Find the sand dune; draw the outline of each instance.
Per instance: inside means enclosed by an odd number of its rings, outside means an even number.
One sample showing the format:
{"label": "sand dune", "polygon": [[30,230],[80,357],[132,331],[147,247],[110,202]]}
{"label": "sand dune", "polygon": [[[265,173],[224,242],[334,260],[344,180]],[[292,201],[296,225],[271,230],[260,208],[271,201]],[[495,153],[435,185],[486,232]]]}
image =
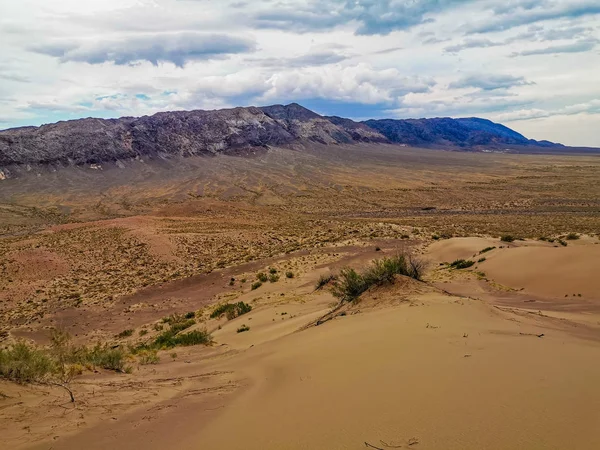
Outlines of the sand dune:
{"label": "sand dune", "polygon": [[[68,449],[85,448],[130,448],[133,441],[139,448],[222,449],[365,449],[365,442],[380,448],[457,449],[597,449],[600,445],[600,386],[596,382],[600,374],[600,345],[586,344],[564,333],[554,332],[538,338],[546,330],[533,321],[496,310],[480,302],[427,293],[402,306],[364,311],[248,349],[236,358],[215,364],[214,370],[231,370],[243,375],[245,390],[223,402],[219,409],[206,413],[211,404],[173,404],[174,412],[154,424],[155,430],[178,430],[177,434],[131,429],[126,440],[106,438],[119,426],[100,426],[105,438],[99,447],[84,433],[56,444],[53,448]],[[246,333],[247,343],[253,342],[250,333]]]}
{"label": "sand dune", "polygon": [[[562,248],[535,241],[518,242],[486,253],[486,261],[468,270],[450,270],[436,264],[458,258],[471,258],[484,248],[500,244],[497,238],[462,238],[435,242],[424,253],[432,263],[428,278],[459,282],[472,291],[479,287],[488,296],[482,300],[447,294],[435,287],[443,282],[421,283],[400,277],[395,283],[366,292],[358,303],[343,308],[344,313],[318,326],[306,326],[330,311],[334,298],[327,290],[314,292],[314,282],[319,275],[342,265],[361,266],[377,253],[371,248],[347,247],[337,261],[304,266],[299,277],[264,287],[251,313],[214,326],[215,347],[178,349],[179,357],[172,361],[163,353],[159,365],[141,368],[125,382],[117,375],[101,378],[89,376],[76,387],[82,399],[72,416],[68,405],[60,411],[34,392],[24,393],[19,407],[15,388],[7,391],[11,396],[5,410],[0,409],[0,424],[25,405],[39,405],[23,411],[23,423],[32,424],[29,433],[12,427],[7,435],[10,448],[55,449],[221,449],[334,449],[387,448],[460,450],[503,449],[600,449],[600,333],[593,323],[600,323],[599,312],[572,313],[570,319],[550,317],[540,311],[495,306],[494,295],[536,296],[558,302],[563,291],[576,287],[591,304],[599,283],[594,276],[599,246],[589,239]],[[257,294],[249,291],[237,298],[249,302]],[[474,275],[483,269],[488,274],[485,282]],[[236,333],[242,323],[250,326],[250,332]],[[509,286],[508,291],[494,290],[500,284]],[[188,293],[196,292],[191,279]],[[391,254],[393,245],[381,251]]]}

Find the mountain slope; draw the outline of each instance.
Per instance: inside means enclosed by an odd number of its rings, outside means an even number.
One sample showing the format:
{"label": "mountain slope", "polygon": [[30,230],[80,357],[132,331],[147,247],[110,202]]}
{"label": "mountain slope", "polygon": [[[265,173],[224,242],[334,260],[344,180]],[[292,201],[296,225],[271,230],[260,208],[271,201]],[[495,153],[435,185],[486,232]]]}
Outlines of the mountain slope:
{"label": "mountain slope", "polygon": [[483,146],[501,147],[506,146],[560,146],[560,144],[531,140],[505,126],[480,118],[464,118],[460,119],[442,118],[418,119],[396,120],[389,119],[364,121],[364,124],[384,135],[390,142],[421,146],[436,146],[468,148]]}
{"label": "mountain slope", "polygon": [[289,105],[237,108],[212,111],[188,111],[164,112],[138,118],[128,117],[117,119],[82,119],[35,127],[23,127],[0,132],[0,169],[16,165],[81,165],[136,158],[225,154],[238,149],[288,145],[294,143],[348,144],[357,142],[398,143],[415,146],[468,149],[484,147],[503,148],[510,146],[523,146],[552,147],[558,144],[533,141],[506,127],[484,119],[473,118],[461,119],[441,118],[437,119],[371,120],[359,123],[346,118],[322,116],[294,103]]}

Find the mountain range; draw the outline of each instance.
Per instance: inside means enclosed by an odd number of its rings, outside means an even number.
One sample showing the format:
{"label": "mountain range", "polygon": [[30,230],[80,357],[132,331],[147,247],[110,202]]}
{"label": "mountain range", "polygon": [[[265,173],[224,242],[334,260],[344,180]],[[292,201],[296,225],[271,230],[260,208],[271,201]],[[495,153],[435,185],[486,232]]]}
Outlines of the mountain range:
{"label": "mountain range", "polygon": [[316,143],[330,145],[366,142],[371,143],[400,144],[404,146],[476,151],[520,151],[535,150],[560,151],[564,146],[546,141],[531,140],[505,126],[480,118],[453,119],[449,118],[396,120],[390,119],[357,122],[346,118],[322,116],[293,102],[288,105],[277,105],[262,107],[243,107],[211,111],[204,110],[161,112],[150,116],[109,119],[90,118],[60,122],[36,127],[23,127],[0,131],[0,169],[10,173],[10,166],[33,165],[83,165],[137,158],[229,154],[245,149]]}

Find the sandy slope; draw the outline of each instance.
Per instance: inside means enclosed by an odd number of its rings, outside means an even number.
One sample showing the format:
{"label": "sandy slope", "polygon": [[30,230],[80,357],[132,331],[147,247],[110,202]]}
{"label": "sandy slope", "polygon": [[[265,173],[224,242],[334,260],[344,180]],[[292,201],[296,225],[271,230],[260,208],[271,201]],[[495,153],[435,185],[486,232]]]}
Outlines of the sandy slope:
{"label": "sandy slope", "polygon": [[[486,253],[487,260],[472,271],[448,271],[433,264],[432,279],[446,277],[449,285],[459,281],[473,292],[480,288],[488,296],[483,300],[447,295],[430,286],[402,282],[370,292],[344,316],[298,332],[299,328],[325,312],[332,298],[326,292],[310,293],[313,280],[326,268],[317,268],[292,283],[295,297],[287,294],[285,285],[270,285],[268,295],[252,313],[225,324],[213,334],[220,347],[183,350],[179,362],[163,362],[154,368],[146,368],[132,378],[140,392],[122,394],[139,399],[135,409],[109,416],[105,420],[52,441],[42,441],[30,448],[45,449],[223,449],[348,449],[370,448],[453,449],[600,449],[600,332],[591,325],[600,323],[598,311],[580,313],[573,307],[570,320],[547,317],[544,313],[494,306],[493,295],[534,296],[557,303],[566,287],[578,286],[585,302],[597,303],[598,281],[589,267],[598,267],[598,245],[588,240],[563,248],[527,241]],[[469,238],[435,242],[427,253],[432,262],[472,257],[487,246],[499,245],[497,239]],[[477,280],[473,272],[485,270],[490,281]],[[494,290],[499,283],[526,291]],[[243,322],[251,326],[249,333],[234,332]],[[60,415],[52,419],[59,425]],[[106,398],[115,402],[115,394]]]}
{"label": "sandy slope", "polygon": [[[477,301],[458,299],[437,294],[425,294],[402,306],[364,311],[249,349],[238,357],[215,365],[218,370],[231,370],[243,375],[247,388],[224,402],[219,409],[207,414],[210,405],[180,403],[175,411],[153,425],[164,432],[159,434],[130,429],[127,438],[112,425],[105,426],[55,444],[55,449],[97,448],[134,448],[227,449],[365,449],[364,441],[381,448],[388,448],[382,442],[402,448],[437,449],[597,449],[600,445],[600,344],[582,341],[560,332],[552,332],[539,339],[535,334],[549,333],[536,321],[502,312]],[[97,446],[89,438],[100,432],[105,437]],[[105,439],[115,432],[121,439]],[[251,332],[245,335],[250,343]]]}

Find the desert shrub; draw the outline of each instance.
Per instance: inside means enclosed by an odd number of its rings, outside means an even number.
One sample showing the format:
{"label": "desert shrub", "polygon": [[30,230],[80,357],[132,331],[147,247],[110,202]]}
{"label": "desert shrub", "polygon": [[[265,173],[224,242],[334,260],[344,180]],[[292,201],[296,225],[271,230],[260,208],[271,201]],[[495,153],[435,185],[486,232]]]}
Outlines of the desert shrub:
{"label": "desert shrub", "polygon": [[327,274],[329,275],[321,275],[316,284],[315,289],[316,290],[320,290],[328,284],[333,281],[336,280],[336,276],[332,274]]}
{"label": "desert shrub", "polygon": [[140,365],[152,365],[157,364],[161,361],[158,355],[158,350],[154,349],[149,349],[147,350],[143,350],[138,353],[138,357]]}
{"label": "desert shrub", "polygon": [[486,261],[486,258],[484,257],[482,258],[481,258],[476,262],[481,263]]}
{"label": "desert shrub", "polygon": [[476,262],[469,260],[459,259],[454,261],[454,262],[450,264],[450,267],[457,269],[465,269],[470,267],[474,265],[475,263]]}
{"label": "desert shrub", "polygon": [[229,321],[239,316],[246,314],[252,310],[252,306],[243,302],[239,302],[232,304],[225,304],[219,305],[215,308],[211,314],[210,318],[219,318],[225,315]]}
{"label": "desert shrub", "polygon": [[279,281],[280,277],[279,275],[275,274],[271,274],[269,277],[269,282],[274,283]]}
{"label": "desert shrub", "polygon": [[570,233],[566,236],[566,240],[576,240],[580,239],[580,236],[578,234],[574,233]]}
{"label": "desert shrub", "polygon": [[116,337],[121,339],[132,336],[134,332],[134,330],[132,329],[127,329],[116,335]]}
{"label": "desert shrub", "polygon": [[237,329],[237,333],[239,333],[246,332],[250,330],[250,329],[251,328],[244,324],[239,328]]}
{"label": "desert shrub", "polygon": [[210,334],[205,330],[195,330],[190,332],[179,335],[175,338],[175,346],[179,345],[182,346],[207,345],[212,342],[212,338]]}
{"label": "desert shrub", "polygon": [[136,355],[144,351],[156,349],[166,349],[178,346],[189,346],[202,344],[206,345],[213,341],[210,335],[206,330],[195,330],[187,333],[179,334],[174,333],[172,330],[168,330],[158,335],[150,344],[141,344],[132,350]]}
{"label": "desert shrub", "polygon": [[268,281],[268,277],[265,273],[261,272],[259,272],[256,277],[261,283],[267,282]]}
{"label": "desert shrub", "polygon": [[120,372],[125,371],[126,353],[121,347],[112,347],[107,344],[101,344],[99,343],[92,347],[74,347],[69,350],[66,357],[66,361],[70,363],[80,364],[89,367],[97,367]]}
{"label": "desert shrub", "polygon": [[273,268],[270,268],[269,271],[270,274],[272,275],[277,273],[278,272],[277,269]]}
{"label": "desert shrub", "polygon": [[255,290],[261,287],[262,286],[262,282],[260,281],[258,281],[254,283],[251,286],[251,290]]}
{"label": "desert shrub", "polygon": [[561,245],[566,247],[568,245],[567,242],[561,239],[560,240],[559,238],[558,243]]}
{"label": "desert shrub", "polygon": [[46,351],[34,347],[22,342],[18,342],[7,349],[0,349],[0,377],[19,383],[25,383],[44,382],[57,372],[57,365],[53,358]]}
{"label": "desert shrub", "polygon": [[148,330],[147,329],[143,329],[139,331],[139,336],[146,336],[144,335],[148,334]]}
{"label": "desert shrub", "polygon": [[338,280],[339,280],[334,290],[334,294],[343,301],[351,301],[357,298],[369,288],[363,277],[355,270],[350,268],[346,268],[341,270]]}
{"label": "desert shrub", "polygon": [[174,333],[178,333],[192,326],[196,323],[194,319],[190,319],[188,320],[184,320],[179,322],[175,322],[171,324],[170,329],[170,331]]}
{"label": "desert shrub", "polygon": [[285,275],[288,279],[294,278],[294,273],[290,271],[287,271]]}
{"label": "desert shrub", "polygon": [[184,319],[194,319],[196,315],[197,314],[193,311],[186,313],[184,317],[186,318]]}
{"label": "desert shrub", "polygon": [[356,270],[348,268],[342,270],[333,293],[343,301],[353,301],[371,287],[393,282],[397,274],[407,276],[417,280],[421,279],[425,266],[423,262],[413,257],[402,254],[393,257],[376,260],[362,273],[355,272]]}
{"label": "desert shrub", "polygon": [[516,238],[514,236],[510,235],[505,235],[501,236],[501,241],[504,242],[509,242],[507,243],[513,242]]}
{"label": "desert shrub", "polygon": [[494,246],[490,247],[487,247],[480,251],[479,253],[480,255],[486,253],[495,249],[497,248]]}

